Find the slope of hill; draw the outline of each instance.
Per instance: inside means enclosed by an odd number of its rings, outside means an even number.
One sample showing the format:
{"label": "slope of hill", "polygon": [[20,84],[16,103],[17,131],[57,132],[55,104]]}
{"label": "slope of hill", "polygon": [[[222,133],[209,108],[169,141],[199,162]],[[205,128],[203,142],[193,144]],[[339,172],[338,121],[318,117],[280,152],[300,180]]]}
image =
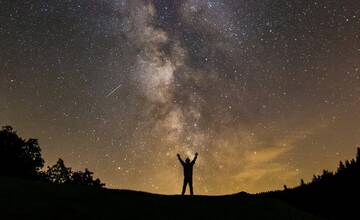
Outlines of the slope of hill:
{"label": "slope of hill", "polygon": [[244,193],[224,196],[205,196],[183,197],[175,195],[166,196],[126,190],[94,189],[78,186],[48,184],[41,182],[11,178],[0,177],[0,219],[58,219],[240,219],[244,220],[249,219],[275,219],[279,220],[284,219],[288,220],[305,219],[313,220],[318,219],[304,212],[298,210],[277,199],[266,198],[262,198]]}
{"label": "slope of hill", "polygon": [[[260,193],[259,196],[267,198],[274,198],[279,199],[301,210],[329,219],[334,219],[338,220],[347,219],[354,219],[354,215],[358,217],[358,205],[357,201],[359,197],[360,193],[360,148],[357,148],[357,153],[356,158],[351,160],[341,161],[338,168],[335,172],[324,170],[321,175],[314,175],[313,180],[308,183],[302,181],[301,185],[294,188],[289,188],[285,190]],[[359,219],[359,217],[355,218],[355,219]]]}

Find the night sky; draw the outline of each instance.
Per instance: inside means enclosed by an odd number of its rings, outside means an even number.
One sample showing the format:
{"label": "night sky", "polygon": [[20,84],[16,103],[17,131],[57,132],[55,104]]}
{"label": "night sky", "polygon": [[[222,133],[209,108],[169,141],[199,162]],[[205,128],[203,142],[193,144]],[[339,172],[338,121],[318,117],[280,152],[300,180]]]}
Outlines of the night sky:
{"label": "night sky", "polygon": [[53,0],[49,1],[31,0],[0,0],[0,125],[12,125],[23,138],[38,137],[46,165],[53,165],[60,156],[72,169],[90,168],[109,188],[123,188],[168,194],[180,193],[182,182],[182,168],[176,157],[176,153],[193,157],[196,151],[200,154],[194,169],[194,191],[199,194],[222,194],[243,191],[254,192],[281,189],[283,185],[294,186],[303,178],[308,181],[323,169],[335,169],[339,160],[354,158],[356,148],[360,142],[360,1],[356,0],[275,0]]}

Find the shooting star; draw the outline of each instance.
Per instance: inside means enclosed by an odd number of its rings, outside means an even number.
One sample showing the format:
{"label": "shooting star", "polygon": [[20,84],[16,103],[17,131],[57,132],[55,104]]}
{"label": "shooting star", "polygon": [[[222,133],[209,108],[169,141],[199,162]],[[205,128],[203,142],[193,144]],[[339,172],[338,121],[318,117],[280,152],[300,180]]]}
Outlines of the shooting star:
{"label": "shooting star", "polygon": [[106,97],[107,99],[109,97],[117,91],[122,85],[121,83],[120,85],[119,85],[107,94]]}

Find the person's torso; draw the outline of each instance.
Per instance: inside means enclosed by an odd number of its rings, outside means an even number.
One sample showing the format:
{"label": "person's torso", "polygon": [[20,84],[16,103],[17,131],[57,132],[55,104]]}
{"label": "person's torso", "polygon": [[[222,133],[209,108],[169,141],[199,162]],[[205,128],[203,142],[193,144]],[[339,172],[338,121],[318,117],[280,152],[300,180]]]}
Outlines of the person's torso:
{"label": "person's torso", "polygon": [[186,164],[185,162],[184,167],[184,175],[186,178],[190,178],[192,177],[193,169],[193,165],[191,164]]}

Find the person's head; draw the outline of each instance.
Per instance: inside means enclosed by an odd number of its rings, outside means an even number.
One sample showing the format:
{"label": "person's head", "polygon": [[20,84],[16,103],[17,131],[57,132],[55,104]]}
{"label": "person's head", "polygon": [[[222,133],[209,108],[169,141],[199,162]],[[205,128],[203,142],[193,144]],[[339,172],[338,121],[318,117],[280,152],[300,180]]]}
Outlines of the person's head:
{"label": "person's head", "polygon": [[185,161],[186,163],[190,163],[190,159],[188,158],[186,158]]}

